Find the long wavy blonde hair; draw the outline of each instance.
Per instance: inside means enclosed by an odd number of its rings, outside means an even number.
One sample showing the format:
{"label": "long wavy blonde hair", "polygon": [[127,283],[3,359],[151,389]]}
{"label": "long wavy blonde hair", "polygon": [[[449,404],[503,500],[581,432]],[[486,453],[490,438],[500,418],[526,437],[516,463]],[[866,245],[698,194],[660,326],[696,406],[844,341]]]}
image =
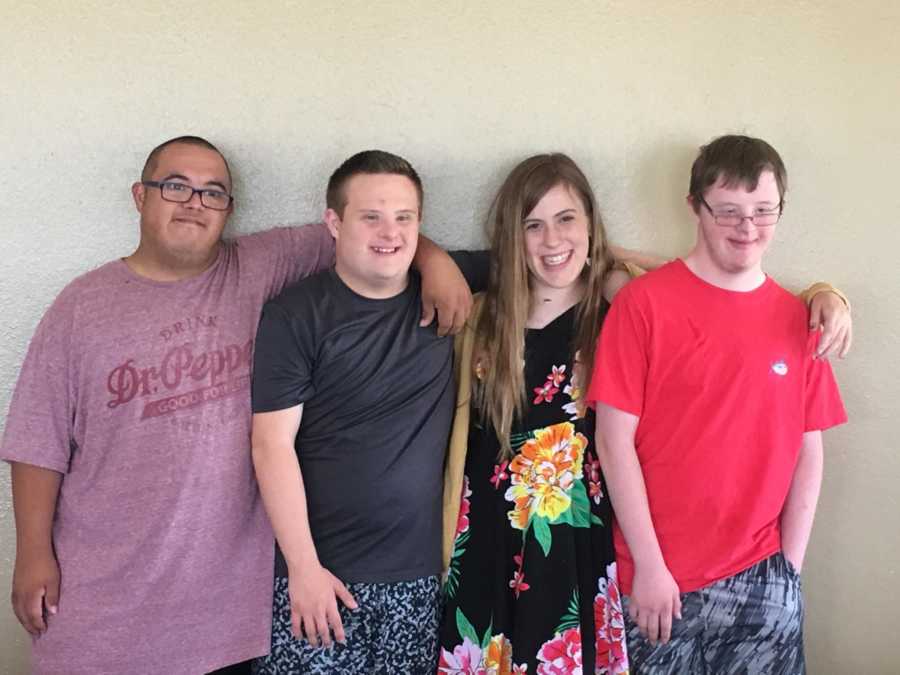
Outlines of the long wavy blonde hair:
{"label": "long wavy blonde hair", "polygon": [[487,234],[491,242],[491,263],[488,289],[476,327],[473,364],[473,397],[482,421],[492,427],[500,442],[500,457],[511,458],[510,434],[514,422],[522,419],[527,402],[524,376],[525,336],[531,301],[530,279],[525,257],[524,220],[549,190],[559,185],[568,186],[581,200],[589,222],[589,263],[581,272],[586,291],[577,309],[575,336],[571,345],[572,363],[577,352],[582,371],[585,390],[593,369],[596,341],[606,308],[602,287],[613,262],[607,248],[605,233],[594,194],[587,179],[572,159],[561,153],[530,156],[514,168],[499,190],[492,204],[486,223]]}

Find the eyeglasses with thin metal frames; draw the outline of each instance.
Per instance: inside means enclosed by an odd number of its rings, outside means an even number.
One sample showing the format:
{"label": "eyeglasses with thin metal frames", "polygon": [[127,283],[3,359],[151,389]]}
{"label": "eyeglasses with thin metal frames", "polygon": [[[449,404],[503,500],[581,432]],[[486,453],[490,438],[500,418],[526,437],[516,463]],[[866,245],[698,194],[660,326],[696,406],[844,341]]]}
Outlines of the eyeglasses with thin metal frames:
{"label": "eyeglasses with thin metal frames", "polygon": [[749,219],[752,224],[757,227],[767,227],[774,226],[781,217],[783,208],[783,202],[779,202],[776,210],[757,213],[749,216],[737,213],[721,214],[717,214],[701,196],[700,202],[709,212],[717,225],[725,227],[737,227],[741,225],[745,219]]}

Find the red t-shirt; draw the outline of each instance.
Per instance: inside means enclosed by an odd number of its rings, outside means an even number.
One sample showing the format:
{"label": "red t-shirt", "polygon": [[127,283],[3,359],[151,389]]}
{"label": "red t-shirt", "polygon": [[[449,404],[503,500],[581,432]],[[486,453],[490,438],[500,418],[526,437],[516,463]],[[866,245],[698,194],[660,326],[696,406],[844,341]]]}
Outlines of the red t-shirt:
{"label": "red t-shirt", "polygon": [[[829,362],[810,358],[818,335],[808,329],[807,311],[803,303],[769,279],[752,292],[731,292],[704,282],[679,259],[628,284],[618,295],[602,327],[594,375],[587,394],[588,401],[599,401],[640,417],[634,440],[643,473],[652,520],[667,566],[684,593],[733,575],[781,549],[779,517],[789,490],[804,432],[824,429],[845,422],[846,416]],[[618,525],[614,531],[622,591],[630,594],[634,565]]]}

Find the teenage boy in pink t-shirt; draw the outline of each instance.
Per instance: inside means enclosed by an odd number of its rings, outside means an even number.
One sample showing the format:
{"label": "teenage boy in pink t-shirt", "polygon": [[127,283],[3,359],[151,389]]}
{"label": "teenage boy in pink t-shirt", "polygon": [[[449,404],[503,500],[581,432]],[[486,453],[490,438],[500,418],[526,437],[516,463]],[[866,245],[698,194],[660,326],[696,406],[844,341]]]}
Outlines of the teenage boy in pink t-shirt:
{"label": "teenage boy in pink t-shirt", "polygon": [[762,257],[771,242],[783,208],[787,174],[778,153],[764,141],[743,136],[724,136],[703,147],[693,165],[688,202],[697,218],[697,242],[690,254],[634,281],[618,293],[599,338],[597,367],[587,397],[597,404],[598,450],[616,515],[615,541],[622,589],[628,611],[628,648],[635,673],[803,673],[801,571],[820,487],[823,461],[822,430],[847,420],[829,362],[813,357],[817,333],[809,331],[805,306],[762,272]]}
{"label": "teenage boy in pink t-shirt", "polygon": [[[32,662],[34,674],[196,675],[267,653],[270,643],[274,540],[258,492],[250,456],[250,374],[254,341],[262,305],[286,286],[334,264],[334,242],[324,224],[280,229],[222,241],[221,234],[233,207],[231,173],[223,155],[199,137],[179,137],[154,148],[132,193],[140,218],[140,244],[132,255],[106,264],[70,282],[47,311],[30,344],[7,417],[0,457],[11,463],[17,542],[12,601],[19,621],[33,635]],[[423,297],[461,298],[460,325],[466,313],[468,290],[454,263],[426,241],[418,242],[427,259]],[[438,304],[441,321],[453,323],[454,307]]]}

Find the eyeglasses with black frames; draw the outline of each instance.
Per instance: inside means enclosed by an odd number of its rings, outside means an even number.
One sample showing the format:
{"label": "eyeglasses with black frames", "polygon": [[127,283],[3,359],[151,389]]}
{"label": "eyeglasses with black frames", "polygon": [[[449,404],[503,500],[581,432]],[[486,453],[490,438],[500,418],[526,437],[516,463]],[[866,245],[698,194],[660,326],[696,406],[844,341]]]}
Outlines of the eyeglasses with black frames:
{"label": "eyeglasses with black frames", "polygon": [[778,206],[774,209],[758,209],[751,215],[743,215],[735,206],[730,206],[720,209],[714,210],[701,196],[700,200],[712,216],[717,225],[725,227],[737,227],[741,225],[746,218],[757,227],[767,227],[774,226],[779,220],[782,214],[783,202],[779,202]]}
{"label": "eyeglasses with black frames", "polygon": [[174,181],[141,181],[144,186],[160,188],[162,200],[178,203],[185,203],[191,200],[194,194],[199,194],[201,203],[204,207],[221,211],[227,210],[233,201],[233,197],[224,191],[213,188],[194,188],[187,184]]}

